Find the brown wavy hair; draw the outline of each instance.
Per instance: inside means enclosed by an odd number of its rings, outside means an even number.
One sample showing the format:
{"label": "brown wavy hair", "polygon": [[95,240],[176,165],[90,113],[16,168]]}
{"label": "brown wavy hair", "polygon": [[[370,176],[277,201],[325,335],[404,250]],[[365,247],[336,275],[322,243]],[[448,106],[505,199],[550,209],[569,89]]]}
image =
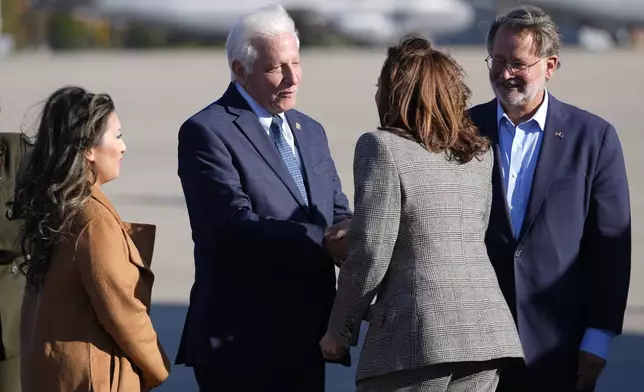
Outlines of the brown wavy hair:
{"label": "brown wavy hair", "polygon": [[91,189],[96,181],[96,171],[86,158],[86,152],[91,148],[99,145],[106,130],[109,117],[115,109],[112,99],[107,94],[93,94],[79,87],[60,88],[50,96],[44,105],[40,118],[33,152],[25,173],[17,187],[14,209],[24,221],[20,237],[21,245],[26,260],[19,267],[27,278],[27,288],[37,292],[43,285],[51,257],[56,244],[65,240],[73,225],[74,219],[91,196]]}
{"label": "brown wavy hair", "polygon": [[467,105],[472,93],[464,81],[464,70],[448,55],[432,48],[430,42],[420,36],[406,35],[397,46],[390,47],[380,75],[377,103],[381,125],[379,129],[388,131],[419,143],[432,152],[445,152],[448,160],[454,160],[460,163],[466,163],[489,150],[489,140],[481,136],[467,113]]}

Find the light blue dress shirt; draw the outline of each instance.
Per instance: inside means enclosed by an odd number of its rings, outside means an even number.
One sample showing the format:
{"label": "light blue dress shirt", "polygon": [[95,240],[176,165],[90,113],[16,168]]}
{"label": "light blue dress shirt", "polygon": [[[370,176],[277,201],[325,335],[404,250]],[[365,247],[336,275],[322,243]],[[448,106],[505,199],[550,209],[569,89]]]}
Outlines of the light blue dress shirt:
{"label": "light blue dress shirt", "polygon": [[[498,102],[497,106],[497,115],[502,173],[506,194],[506,200],[510,213],[514,236],[518,239],[525,215],[545,129],[549,97],[546,91],[542,104],[532,118],[515,126]],[[580,349],[603,358],[607,357],[610,344],[614,335],[608,331],[588,328],[581,343]]]}
{"label": "light blue dress shirt", "polygon": [[[257,116],[262,126],[265,130],[268,136],[270,137],[270,127],[272,123],[272,115],[265,109],[258,104],[239,84],[235,82],[235,86],[245,100],[246,100],[253,111]],[[294,137],[284,113],[279,113],[278,116],[282,119],[281,124],[281,132],[293,153],[300,166],[300,170],[302,170],[300,157],[296,146]]]}

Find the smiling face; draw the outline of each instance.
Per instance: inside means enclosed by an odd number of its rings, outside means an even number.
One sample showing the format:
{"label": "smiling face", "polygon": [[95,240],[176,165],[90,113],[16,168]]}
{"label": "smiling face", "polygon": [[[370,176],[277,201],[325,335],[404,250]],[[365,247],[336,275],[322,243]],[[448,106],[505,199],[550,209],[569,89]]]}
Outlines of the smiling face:
{"label": "smiling face", "polygon": [[295,35],[291,33],[285,33],[274,37],[264,38],[258,38],[253,41],[253,46],[257,51],[257,56],[249,73],[238,60],[234,60],[233,65],[233,72],[241,85],[256,102],[271,114],[281,113],[291,109],[295,106],[297,90],[302,76],[298,45]]}
{"label": "smiling face", "polygon": [[535,106],[541,102],[546,83],[552,76],[557,67],[558,57],[554,56],[541,57],[537,52],[534,37],[528,32],[509,28],[502,26],[496,34],[490,55],[491,63],[489,75],[491,86],[495,94],[505,107],[516,108]]}
{"label": "smiling face", "polygon": [[92,164],[97,175],[97,185],[102,185],[118,177],[120,173],[121,162],[126,151],[126,147],[122,137],[121,128],[121,124],[117,115],[113,112],[109,116],[106,130],[97,146],[90,148],[87,154],[87,158]]}

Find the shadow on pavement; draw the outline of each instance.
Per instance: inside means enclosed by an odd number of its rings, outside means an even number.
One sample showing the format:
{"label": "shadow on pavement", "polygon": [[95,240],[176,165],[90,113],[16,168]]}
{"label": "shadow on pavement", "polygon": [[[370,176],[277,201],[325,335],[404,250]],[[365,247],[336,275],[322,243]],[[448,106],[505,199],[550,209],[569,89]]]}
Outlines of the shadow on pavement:
{"label": "shadow on pavement", "polygon": [[[596,392],[632,392],[644,390],[644,336],[626,333],[615,340],[610,350],[608,365],[598,384]],[[151,316],[164,348],[169,357],[173,361],[178,348],[180,338],[187,310],[187,305],[169,305],[155,302],[152,307]],[[336,365],[327,365],[326,390],[330,392],[355,392],[354,375],[367,325],[365,324],[361,330],[360,344],[352,349],[353,365],[350,369]],[[172,367],[170,378],[162,386],[154,390],[161,392],[199,392],[191,369],[181,365]]]}

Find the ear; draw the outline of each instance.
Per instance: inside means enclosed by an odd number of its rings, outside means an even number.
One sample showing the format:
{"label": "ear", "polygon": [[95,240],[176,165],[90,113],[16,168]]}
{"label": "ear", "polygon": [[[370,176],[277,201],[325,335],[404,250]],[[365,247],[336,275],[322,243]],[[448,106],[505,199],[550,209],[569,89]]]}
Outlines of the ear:
{"label": "ear", "polygon": [[550,80],[559,66],[559,61],[558,56],[554,55],[555,56],[550,56],[546,58],[546,80]]}
{"label": "ear", "polygon": [[93,163],[95,160],[95,153],[94,148],[90,148],[84,153],[87,160],[91,163]]}
{"label": "ear", "polygon": [[233,60],[231,67],[232,69],[233,74],[235,75],[236,81],[242,85],[242,87],[245,87],[246,81],[247,81],[248,73],[247,71],[241,62],[237,60]]}

